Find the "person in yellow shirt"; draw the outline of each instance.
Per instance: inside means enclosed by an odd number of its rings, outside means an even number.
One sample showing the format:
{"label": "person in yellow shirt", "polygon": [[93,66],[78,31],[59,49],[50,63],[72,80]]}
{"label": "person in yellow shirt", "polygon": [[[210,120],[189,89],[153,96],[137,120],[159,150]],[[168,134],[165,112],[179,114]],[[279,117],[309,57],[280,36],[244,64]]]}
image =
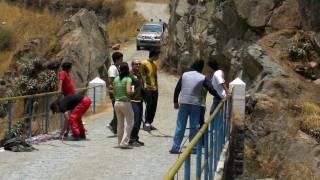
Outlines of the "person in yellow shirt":
{"label": "person in yellow shirt", "polygon": [[159,58],[160,52],[161,51],[157,50],[154,49],[149,52],[149,59],[141,62],[140,70],[142,78],[143,78],[145,93],[144,98],[146,106],[145,113],[145,121],[143,129],[146,131],[156,130],[156,128],[152,125],[155,115],[157,107],[158,95],[158,90],[157,71],[157,67],[155,63],[154,62]]}

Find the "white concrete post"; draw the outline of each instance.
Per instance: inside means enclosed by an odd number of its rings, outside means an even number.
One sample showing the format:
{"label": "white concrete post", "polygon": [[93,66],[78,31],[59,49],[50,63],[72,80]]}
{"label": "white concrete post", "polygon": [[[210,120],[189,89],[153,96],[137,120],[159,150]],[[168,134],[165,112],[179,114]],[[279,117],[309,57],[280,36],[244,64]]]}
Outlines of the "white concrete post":
{"label": "white concrete post", "polygon": [[233,101],[232,106],[233,104],[233,111],[237,112],[243,119],[245,116],[245,97],[246,85],[240,78],[236,78],[236,79],[229,83],[229,87],[232,88],[233,88],[233,95],[232,99]]}
{"label": "white concrete post", "polygon": [[104,104],[105,104],[106,100],[106,82],[98,77],[96,77],[96,78],[89,82],[89,87],[99,86],[95,88],[95,97],[94,94],[94,88],[90,88],[88,91],[88,96],[92,99],[91,108],[93,112],[94,100],[94,96],[95,98],[95,102],[96,108]]}

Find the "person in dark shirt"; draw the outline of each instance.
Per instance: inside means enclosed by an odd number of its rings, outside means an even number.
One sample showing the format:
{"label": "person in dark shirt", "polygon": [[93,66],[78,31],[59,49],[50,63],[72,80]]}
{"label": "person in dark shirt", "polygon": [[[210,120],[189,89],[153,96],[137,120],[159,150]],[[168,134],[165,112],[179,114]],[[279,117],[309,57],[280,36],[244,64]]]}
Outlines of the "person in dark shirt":
{"label": "person in dark shirt", "polygon": [[[90,97],[86,96],[83,96],[79,94],[71,94],[73,95],[69,95],[57,100],[50,105],[50,108],[53,113],[61,112],[64,113],[65,120],[70,122],[71,126],[72,133],[75,140],[85,139],[86,138],[85,131],[82,121],[82,117],[91,105],[91,101]],[[65,133],[67,127],[65,126],[61,133],[62,137]]]}
{"label": "person in dark shirt", "polygon": [[139,136],[138,136],[141,124],[143,120],[142,121],[143,111],[143,99],[142,95],[144,92],[143,85],[143,81],[139,70],[140,68],[141,62],[138,60],[133,60],[132,63],[132,69],[131,76],[134,92],[131,98],[132,110],[133,108],[134,116],[134,123],[133,128],[132,130],[129,144],[133,146],[144,146],[144,142],[139,141]]}

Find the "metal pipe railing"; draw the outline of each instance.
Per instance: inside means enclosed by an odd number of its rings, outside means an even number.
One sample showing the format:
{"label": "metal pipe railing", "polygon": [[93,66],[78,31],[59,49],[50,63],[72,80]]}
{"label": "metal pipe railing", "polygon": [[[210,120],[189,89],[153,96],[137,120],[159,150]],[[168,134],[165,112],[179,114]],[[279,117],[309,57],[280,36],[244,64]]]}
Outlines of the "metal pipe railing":
{"label": "metal pipe railing", "polygon": [[[179,170],[184,163],[184,180],[190,180],[191,153],[195,146],[197,147],[196,150],[196,179],[201,179],[204,170],[204,179],[213,179],[216,168],[224,145],[229,135],[229,124],[231,109],[232,97],[228,96],[221,101],[207,120],[203,125],[187,147],[186,148],[165,175],[163,179],[166,180],[172,180]],[[202,159],[202,146],[204,146],[204,164],[201,163]]]}
{"label": "metal pipe railing", "polygon": [[[32,127],[32,120],[36,118],[40,118],[43,117],[42,122],[42,128],[44,133],[48,133],[49,129],[50,110],[49,109],[50,97],[52,98],[55,96],[60,96],[62,92],[54,91],[56,92],[51,92],[38,94],[21,96],[0,98],[0,102],[4,104],[6,104],[7,118],[8,122],[7,133],[7,139],[11,139],[13,136],[13,126],[15,121],[26,120],[28,120],[26,122],[28,127],[28,131],[25,135],[29,138],[29,142],[31,142],[32,132],[33,128]],[[96,86],[91,86],[83,88],[80,88],[76,89],[76,92],[86,91],[90,89],[93,89],[93,111],[95,114],[96,110],[96,88],[102,85],[98,85]],[[19,114],[24,115],[21,117],[16,117],[18,113],[15,110],[14,112],[15,104],[18,100],[22,100],[26,103],[24,103],[26,106],[26,111],[24,112],[19,112]],[[42,112],[33,114],[33,110],[34,106],[33,103],[35,98],[42,100],[43,100],[43,108]],[[64,118],[62,114],[60,116],[60,128],[63,127],[63,120]],[[16,106],[22,107],[18,105]]]}

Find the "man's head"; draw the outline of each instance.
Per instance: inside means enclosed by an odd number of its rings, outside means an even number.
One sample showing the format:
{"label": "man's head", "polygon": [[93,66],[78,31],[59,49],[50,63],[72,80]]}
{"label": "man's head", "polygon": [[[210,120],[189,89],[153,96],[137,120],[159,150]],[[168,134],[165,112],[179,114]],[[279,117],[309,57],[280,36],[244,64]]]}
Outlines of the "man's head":
{"label": "man's head", "polygon": [[133,60],[131,64],[132,68],[132,71],[135,72],[139,72],[139,69],[141,64],[140,60],[136,60],[138,59],[134,60]]}
{"label": "man's head", "polygon": [[191,69],[196,70],[198,72],[202,72],[202,71],[204,67],[204,61],[202,60],[197,60],[191,65]]}
{"label": "man's head", "polygon": [[65,71],[69,72],[70,71],[72,67],[72,63],[68,62],[64,62],[62,65],[62,70]]}
{"label": "man's head", "polygon": [[114,52],[112,55],[112,59],[115,65],[118,66],[122,63],[123,59],[123,54],[120,52]]}
{"label": "man's head", "polygon": [[160,54],[160,51],[156,49],[153,49],[149,51],[149,60],[155,61],[159,58]]}
{"label": "man's head", "polygon": [[217,62],[215,61],[217,60],[211,59],[210,59],[207,64],[209,64],[207,65],[215,71],[219,70],[219,66]]}
{"label": "man's head", "polygon": [[50,108],[52,112],[52,113],[56,113],[61,112],[59,103],[59,99],[57,99],[57,100],[52,103],[51,102]]}

